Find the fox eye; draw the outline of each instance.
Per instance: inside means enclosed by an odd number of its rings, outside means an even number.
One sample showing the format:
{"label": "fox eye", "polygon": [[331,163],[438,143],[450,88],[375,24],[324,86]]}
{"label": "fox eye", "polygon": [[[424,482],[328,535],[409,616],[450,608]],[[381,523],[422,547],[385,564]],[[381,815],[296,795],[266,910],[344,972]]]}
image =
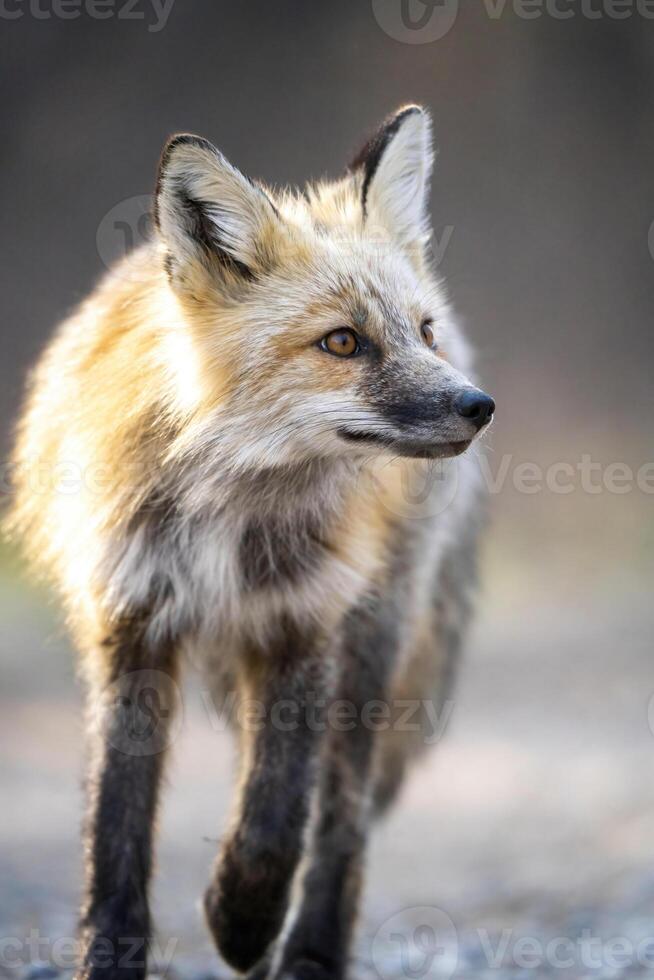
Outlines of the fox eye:
{"label": "fox eye", "polygon": [[435,338],[431,319],[425,319],[421,326],[421,333],[423,340],[427,346],[434,350],[438,347]]}
{"label": "fox eye", "polygon": [[341,357],[350,357],[360,352],[362,349],[357,335],[353,330],[342,328],[333,331],[326,335],[320,342],[320,347],[325,351],[333,355]]}

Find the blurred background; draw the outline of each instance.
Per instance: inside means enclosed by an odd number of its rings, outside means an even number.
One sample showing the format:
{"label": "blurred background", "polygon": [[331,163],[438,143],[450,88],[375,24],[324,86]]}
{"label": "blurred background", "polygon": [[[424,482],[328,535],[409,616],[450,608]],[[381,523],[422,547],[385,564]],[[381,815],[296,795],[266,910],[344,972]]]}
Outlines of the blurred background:
{"label": "blurred background", "polygon": [[[437,256],[460,316],[478,353],[478,372],[499,406],[483,466],[491,497],[492,522],[485,542],[479,612],[442,741],[409,782],[399,806],[378,831],[372,849],[356,970],[386,979],[407,974],[384,940],[390,924],[414,942],[416,924],[444,915],[459,938],[417,976],[499,976],[492,953],[515,976],[639,976],[654,968],[654,662],[654,447],[652,439],[654,336],[654,27],[649,4],[595,0],[533,3],[399,0],[340,2],[199,0],[5,1],[0,12],[3,135],[0,205],[4,243],[0,277],[4,308],[0,368],[0,444],[5,457],[27,370],[60,318],[87,293],[109,262],[147,233],[147,208],[162,143],[174,130],[194,131],[211,138],[243,171],[277,185],[338,174],[372,128],[401,102],[420,101],[432,110],[439,153],[432,200]],[[5,548],[0,565],[0,733],[0,976],[25,969],[47,978],[54,940],[72,935],[80,879],[83,737],[81,694],[67,637],[49,597],[28,584],[18,558]],[[174,939],[173,972],[201,977],[219,968],[197,909],[225,818],[232,772],[231,746],[191,679],[182,729],[176,742],[162,812],[154,908],[162,947]],[[559,935],[575,944],[574,964],[553,963],[545,941]],[[606,945],[617,935],[633,946],[616,966]],[[545,952],[525,963],[517,947],[523,939],[538,941]],[[588,964],[580,942],[587,933],[596,943]],[[45,941],[29,946],[30,929]]]}

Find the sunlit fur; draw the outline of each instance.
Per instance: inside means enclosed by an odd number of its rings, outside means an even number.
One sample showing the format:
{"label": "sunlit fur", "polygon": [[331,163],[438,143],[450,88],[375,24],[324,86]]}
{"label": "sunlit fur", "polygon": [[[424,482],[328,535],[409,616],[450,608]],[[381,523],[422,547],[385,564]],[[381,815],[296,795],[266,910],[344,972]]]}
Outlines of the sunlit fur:
{"label": "sunlit fur", "polygon": [[[391,443],[402,431],[379,407],[394,395],[385,381],[373,402],[362,395],[361,380],[372,369],[366,358],[335,358],[319,348],[320,339],[339,326],[360,328],[415,387],[430,385],[447,394],[468,386],[469,355],[428,257],[426,202],[432,161],[429,116],[416,108],[406,112],[363,196],[365,168],[357,165],[337,182],[312,185],[301,193],[254,186],[203,141],[179,141],[167,149],[160,174],[155,237],[114,267],[59,330],[34,371],[14,457],[15,496],[9,525],[38,568],[49,573],[61,590],[88,675],[97,687],[110,673],[112,629],[136,615],[147,618],[144,643],[150,652],[169,642],[203,655],[213,670],[232,677],[244,645],[255,639],[262,647],[281,619],[337,632],[342,619],[367,593],[390,582],[392,544],[404,535],[416,540],[411,563],[403,568],[403,621],[393,683],[401,695],[442,698],[447,664],[437,630],[461,631],[473,577],[455,582],[458,569],[443,565],[462,543],[473,549],[478,513],[475,461],[466,455],[445,464],[399,457]],[[255,526],[276,565],[275,542],[283,535],[290,550],[304,547],[307,521],[320,530],[324,556],[299,578],[280,578],[261,588],[249,586],[241,561],[243,536]],[[415,427],[444,443],[473,438],[452,413],[434,413],[433,419]],[[380,799],[391,796],[403,768],[405,750],[385,737],[388,765],[382,764]],[[198,242],[183,207],[184,194],[203,203],[202,234],[216,232],[217,248]],[[417,505],[420,488],[435,465],[455,468],[456,492],[441,478]],[[389,437],[390,448],[343,440],[341,428]],[[440,349],[426,347],[419,327],[429,317]]]}
{"label": "sunlit fur", "polygon": [[[392,229],[384,228],[381,215],[363,222],[358,176],[309,187],[308,195],[266,192],[280,214],[263,227],[271,267],[259,283],[243,285],[237,275],[223,274],[218,283],[200,262],[184,268],[178,292],[172,289],[163,266],[166,244],[158,239],[129,256],[106,276],[93,294],[60,329],[34,373],[15,455],[16,495],[11,523],[37,564],[53,571],[76,622],[95,634],[121,606],[146,595],[157,560],[129,530],[134,514],[153,497],[172,492],[180,518],[177,534],[185,569],[178,568],[179,589],[152,629],[168,627],[176,616],[209,630],[264,625],[273,609],[289,603],[301,613],[321,615],[325,603],[338,613],[358,595],[383,560],[384,531],[403,503],[385,505],[360,476],[371,461],[357,448],[346,447],[336,434],[342,422],[386,432],[391,428],[354,395],[351,384],[364,364],[329,357],[314,346],[323,335],[365,312],[368,330],[393,348],[409,347],[415,362],[433,362],[434,355],[420,344],[420,318],[430,315],[449,364],[468,372],[467,351],[452,321],[444,293],[416,247],[406,252],[393,246]],[[239,588],[231,552],[250,507],[289,507],[291,526],[298,497],[322,519],[331,512],[340,554],[317,582],[305,582],[306,596],[247,597]],[[384,480],[386,493],[402,493],[396,466],[376,470],[374,485]],[[190,524],[199,517],[207,522],[209,537],[194,543]],[[254,498],[242,494],[242,483],[257,481]],[[423,471],[432,464],[405,461],[405,470]],[[295,466],[306,471],[296,482]]]}

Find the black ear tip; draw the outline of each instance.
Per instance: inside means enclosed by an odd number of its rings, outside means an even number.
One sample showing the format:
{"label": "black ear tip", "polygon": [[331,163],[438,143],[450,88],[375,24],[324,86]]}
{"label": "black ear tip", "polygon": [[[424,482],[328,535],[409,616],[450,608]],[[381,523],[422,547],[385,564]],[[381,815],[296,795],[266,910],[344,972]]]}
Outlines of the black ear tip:
{"label": "black ear tip", "polygon": [[156,226],[160,227],[159,197],[162,187],[162,182],[165,177],[173,155],[184,147],[193,147],[218,157],[219,152],[209,140],[191,133],[180,133],[170,136],[164,145],[159,161],[155,191],[154,217]]}
{"label": "black ear tip", "polygon": [[393,115],[392,118],[399,118],[403,119],[410,115],[420,115],[427,116],[428,112],[425,107],[419,104],[410,103],[400,107]]}
{"label": "black ear tip", "polygon": [[209,140],[194,134],[186,133],[179,133],[171,136],[166,142],[162,151],[160,162],[160,170],[164,169],[169,162],[172,154],[182,147],[194,147],[210,153],[216,154],[217,150]]}
{"label": "black ear tip", "polygon": [[409,103],[398,108],[395,112],[390,114],[384,121],[381,127],[382,132],[390,129],[394,134],[400,128],[405,121],[411,117],[416,118],[421,118],[427,122],[430,120],[430,113],[425,107],[419,104]]}
{"label": "black ear tip", "polygon": [[378,161],[381,154],[392,138],[408,118],[420,116],[425,120],[429,120],[430,116],[428,111],[422,105],[410,103],[402,106],[388,116],[374,134],[370,137],[351,162],[348,169],[353,171],[362,167],[367,169],[372,160]]}
{"label": "black ear tip", "polygon": [[423,124],[429,127],[432,121],[431,113],[425,106],[418,104],[408,104],[399,108],[394,115],[386,121],[385,126],[392,129],[396,133],[409,118],[421,120]]}

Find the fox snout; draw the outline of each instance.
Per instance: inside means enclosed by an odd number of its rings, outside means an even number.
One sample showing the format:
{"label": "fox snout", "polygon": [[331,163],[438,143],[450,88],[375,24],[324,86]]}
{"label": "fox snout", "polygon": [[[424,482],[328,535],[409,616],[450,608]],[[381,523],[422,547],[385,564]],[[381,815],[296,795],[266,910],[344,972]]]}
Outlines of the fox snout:
{"label": "fox snout", "polygon": [[437,381],[432,373],[425,374],[402,372],[387,373],[381,383],[368,384],[366,402],[377,418],[377,425],[346,426],[339,429],[339,436],[350,442],[373,444],[396,455],[425,458],[441,458],[455,456],[465,451],[471,443],[491,422],[495,411],[495,400],[487,393],[473,386],[465,376],[442,364],[438,369]]}
{"label": "fox snout", "polygon": [[[418,439],[410,438],[406,445],[406,455],[430,458],[441,458],[459,455],[467,449],[473,441],[491,422],[495,411],[495,403],[493,398],[482,390],[471,387],[465,387],[448,397],[434,400],[432,420],[430,426],[425,426],[423,412],[417,412],[413,423],[409,422],[407,429],[419,432]],[[405,417],[409,419],[411,415],[411,407],[409,404]],[[405,440],[401,439],[399,443],[403,444]]]}
{"label": "fox snout", "polygon": [[453,405],[455,412],[474,426],[478,432],[491,421],[495,410],[495,403],[492,397],[477,388],[464,389],[454,400]]}

